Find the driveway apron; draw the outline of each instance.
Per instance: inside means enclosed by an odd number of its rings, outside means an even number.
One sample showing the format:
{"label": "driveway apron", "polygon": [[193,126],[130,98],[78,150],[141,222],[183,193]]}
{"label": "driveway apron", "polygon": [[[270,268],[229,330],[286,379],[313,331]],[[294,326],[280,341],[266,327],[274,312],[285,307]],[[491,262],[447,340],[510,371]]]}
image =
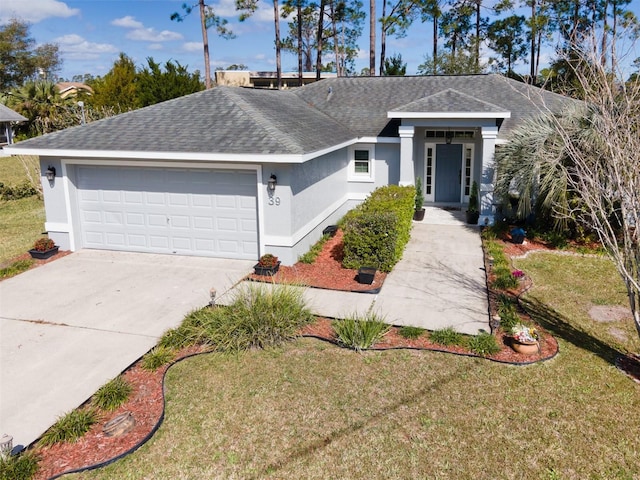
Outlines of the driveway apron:
{"label": "driveway apron", "polygon": [[61,415],[79,406],[101,386],[124,370],[155,345],[162,334],[168,329],[178,326],[186,313],[209,302],[211,288],[217,290],[217,300],[224,300],[235,283],[251,271],[252,261],[84,250],[0,282],[0,434],[5,433],[14,436],[14,445],[27,445],[34,441]]}

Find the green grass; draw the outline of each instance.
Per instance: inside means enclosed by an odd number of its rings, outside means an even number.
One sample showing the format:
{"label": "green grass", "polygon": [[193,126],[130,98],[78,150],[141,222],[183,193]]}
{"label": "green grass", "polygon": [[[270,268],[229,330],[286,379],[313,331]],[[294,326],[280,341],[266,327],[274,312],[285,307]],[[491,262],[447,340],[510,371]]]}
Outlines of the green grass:
{"label": "green grass", "polygon": [[[0,265],[5,264],[14,258],[24,253],[31,248],[35,240],[43,235],[45,217],[43,200],[36,196],[15,200],[0,200]],[[26,172],[18,157],[5,157],[0,159],[0,182],[9,185],[18,185],[27,180]],[[36,172],[37,162],[36,157],[24,157],[30,170],[37,180]]]}
{"label": "green grass", "polygon": [[118,376],[107,383],[98,389],[93,398],[93,404],[102,409],[108,411],[113,411],[120,407],[129,397],[132,391],[132,386],[122,376]]}
{"label": "green grass", "polygon": [[27,180],[28,180],[28,172],[36,182],[39,178],[39,162],[38,157],[34,156],[20,156],[0,157],[0,180],[3,184],[12,186],[21,184]]}
{"label": "green grass", "polygon": [[159,346],[155,347],[142,358],[141,365],[143,369],[151,371],[155,370],[164,365],[171,362],[175,357],[174,351],[170,348],[160,344]]}
{"label": "green grass", "polygon": [[42,445],[47,446],[62,442],[74,442],[81,438],[90,428],[94,424],[98,421],[98,415],[94,409],[90,408],[88,409],[79,409],[73,410],[58,418],[55,424],[44,433],[39,441]]}
{"label": "green grass", "polygon": [[[616,369],[612,363],[618,351],[639,351],[640,343],[630,321],[602,324],[591,321],[587,313],[591,305],[614,304],[625,305],[624,289],[610,263],[603,259],[568,257],[534,254],[516,264],[534,279],[534,287],[524,300],[531,314],[558,338],[561,353],[553,360],[529,366],[508,366],[480,359],[423,351],[366,352],[361,355],[312,339],[300,339],[276,349],[247,351],[243,356],[212,354],[197,356],[174,365],[166,375],[167,407],[164,423],[154,437],[136,453],[105,468],[69,477],[74,479],[195,478],[253,478],[260,479],[337,478],[550,479],[640,479],[640,418],[636,413],[640,407],[639,386]],[[628,332],[628,341],[615,340],[608,331],[612,326]]]}

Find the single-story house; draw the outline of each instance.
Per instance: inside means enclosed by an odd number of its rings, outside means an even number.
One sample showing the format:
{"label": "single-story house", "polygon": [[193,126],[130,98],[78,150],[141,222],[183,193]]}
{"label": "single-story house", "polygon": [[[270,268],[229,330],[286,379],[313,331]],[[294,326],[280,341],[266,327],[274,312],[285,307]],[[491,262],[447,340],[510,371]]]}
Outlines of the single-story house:
{"label": "single-story house", "polygon": [[[569,99],[495,74],[490,75],[332,78],[287,91],[219,87],[19,143],[9,148],[12,153],[40,155],[46,214],[46,231],[64,250],[85,248],[250,259],[272,252],[286,264],[293,264],[320,236],[324,227],[337,221],[377,187],[389,184],[409,185],[422,178],[426,202],[462,205],[467,202],[473,180],[480,185],[481,207],[480,225],[493,222],[494,151],[522,119],[535,114],[542,108],[557,109]],[[47,171],[56,175],[50,182],[45,175]]]}
{"label": "single-story house", "polygon": [[0,146],[13,144],[13,124],[20,123],[27,121],[27,118],[4,105],[0,103]]}

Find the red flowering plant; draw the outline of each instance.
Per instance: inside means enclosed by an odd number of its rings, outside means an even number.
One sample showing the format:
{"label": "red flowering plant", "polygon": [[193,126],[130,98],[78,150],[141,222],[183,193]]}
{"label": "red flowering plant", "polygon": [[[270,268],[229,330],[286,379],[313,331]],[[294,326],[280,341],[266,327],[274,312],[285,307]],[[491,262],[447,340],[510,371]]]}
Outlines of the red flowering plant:
{"label": "red flowering plant", "polygon": [[512,271],[512,275],[514,278],[519,279],[523,278],[525,275],[525,273],[521,270],[520,270],[517,269]]}
{"label": "red flowering plant", "polygon": [[259,259],[258,264],[260,267],[269,268],[275,267],[278,263],[278,257],[271,254],[263,254]]}
{"label": "red flowering plant", "polygon": [[52,239],[43,237],[43,238],[38,239],[34,244],[33,249],[37,251],[42,252],[49,250],[55,247],[55,243]]}

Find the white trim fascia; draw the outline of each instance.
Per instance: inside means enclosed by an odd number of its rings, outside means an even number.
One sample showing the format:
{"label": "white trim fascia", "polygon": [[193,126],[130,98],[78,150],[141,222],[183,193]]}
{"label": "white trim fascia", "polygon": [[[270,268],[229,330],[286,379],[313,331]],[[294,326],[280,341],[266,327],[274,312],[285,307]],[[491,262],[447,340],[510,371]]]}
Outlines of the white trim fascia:
{"label": "white trim fascia", "polygon": [[49,232],[50,231],[66,233],[70,233],[72,229],[70,223],[58,222],[45,222],[44,227],[45,227],[45,231]]}
{"label": "white trim fascia", "polygon": [[394,144],[400,143],[400,137],[359,137],[357,142],[368,143]]}
{"label": "white trim fascia", "polygon": [[234,154],[186,152],[136,151],[90,150],[49,149],[35,148],[5,148],[8,153],[14,155],[35,155],[43,157],[58,157],[92,159],[113,159],[186,161],[209,162],[250,163],[299,164],[346,147],[358,142],[358,138],[355,138],[327,148],[304,154],[258,154],[252,153]]}
{"label": "white trim fascia", "polygon": [[265,212],[264,208],[265,204],[263,197],[261,193],[265,183],[263,177],[263,170],[261,165],[256,165],[256,194],[258,213],[257,211],[258,247],[258,258],[266,251],[265,241],[264,224]]}
{"label": "white trim fascia", "polygon": [[272,246],[292,248],[318,226],[323,221],[343,205],[349,201],[358,200],[363,200],[369,195],[364,193],[348,193],[339,200],[330,205],[290,236],[264,235],[264,243]]}
{"label": "white trim fascia", "polygon": [[502,112],[387,112],[387,118],[419,119],[489,119],[502,118],[504,119],[511,118],[511,112],[507,111]]}
{"label": "white trim fascia", "polygon": [[73,227],[73,222],[71,206],[71,199],[69,181],[67,167],[67,163],[63,160],[61,160],[61,164],[63,185],[63,191],[65,202],[65,211],[69,227],[68,231],[69,235],[69,247],[71,251],[76,251],[76,246],[75,231]]}
{"label": "white trim fascia", "polygon": [[68,159],[64,158],[63,163],[76,165],[97,166],[119,166],[130,167],[173,168],[217,169],[232,170],[257,170],[260,164],[248,164],[234,165],[226,163],[204,162],[164,162],[152,161],[112,160],[102,159],[95,161],[87,161],[87,159]]}

